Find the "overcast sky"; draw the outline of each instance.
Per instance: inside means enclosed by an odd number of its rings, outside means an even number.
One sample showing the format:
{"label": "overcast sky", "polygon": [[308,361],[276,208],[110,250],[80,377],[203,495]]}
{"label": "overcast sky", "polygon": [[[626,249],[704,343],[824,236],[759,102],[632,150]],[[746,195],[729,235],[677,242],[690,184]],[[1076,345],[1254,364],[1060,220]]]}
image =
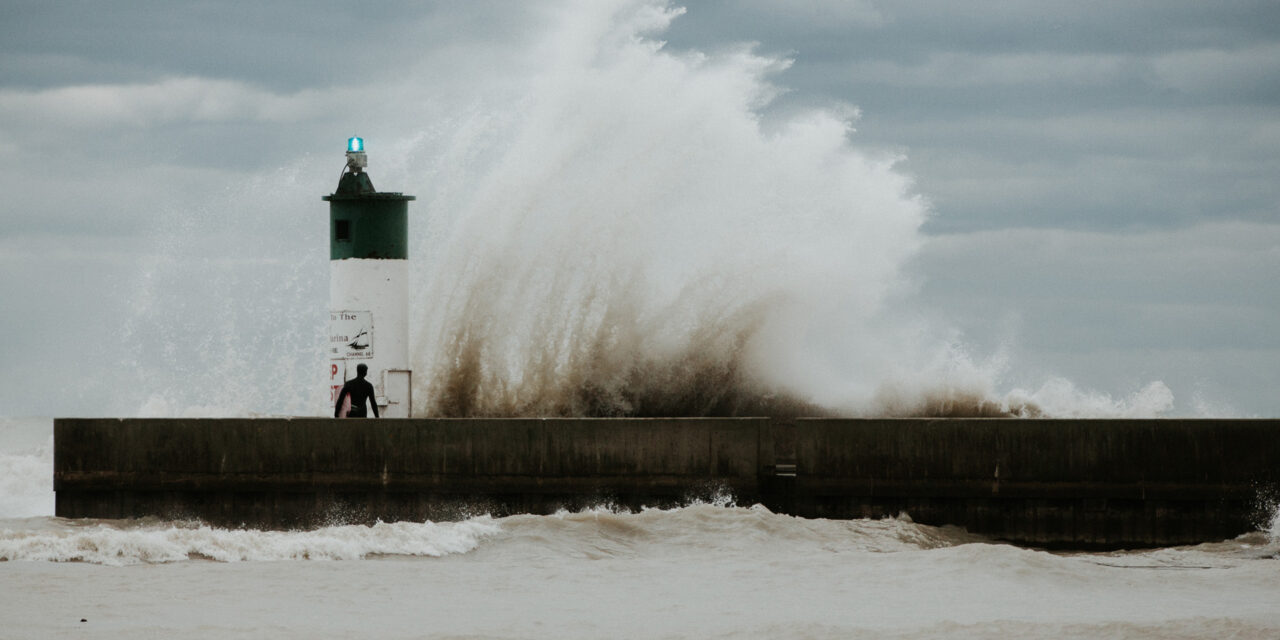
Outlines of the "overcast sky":
{"label": "overcast sky", "polygon": [[[892,154],[930,206],[923,249],[910,264],[919,304],[950,323],[976,353],[1007,351],[1004,388],[1064,379],[1083,391],[1119,401],[1155,380],[1168,386],[1175,398],[1170,414],[1280,416],[1280,4],[1273,2],[902,2],[718,0],[673,4],[687,9],[660,38],[669,51],[716,54],[749,45],[760,55],[791,61],[769,78],[784,94],[760,109],[763,124],[811,108],[838,110],[853,120],[850,142],[872,154]],[[26,2],[0,0],[0,255],[1,415],[99,415],[137,412],[141,385],[207,374],[208,361],[184,362],[184,348],[216,349],[241,337],[278,372],[312,366],[276,335],[296,317],[287,308],[327,296],[323,195],[336,183],[344,138],[355,133],[383,142],[370,169],[377,185],[429,196],[412,167],[441,161],[396,156],[431,153],[404,141],[412,136],[438,138],[468,101],[499,100],[510,80],[538,73],[540,58],[523,54],[572,9],[573,2]],[[223,380],[239,375],[243,361],[218,363]],[[258,315],[228,311],[271,301]]]}

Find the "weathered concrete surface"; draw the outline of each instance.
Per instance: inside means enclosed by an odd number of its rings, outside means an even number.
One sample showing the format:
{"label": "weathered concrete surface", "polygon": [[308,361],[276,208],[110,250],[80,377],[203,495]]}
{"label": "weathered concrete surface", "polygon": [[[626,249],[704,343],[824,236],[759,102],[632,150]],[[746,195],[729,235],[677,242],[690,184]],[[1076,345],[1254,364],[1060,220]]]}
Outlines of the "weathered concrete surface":
{"label": "weathered concrete surface", "polygon": [[301,528],[333,520],[356,521],[445,518],[471,513],[545,512],[603,504],[630,508],[678,503],[719,490],[749,495],[757,484],[757,438],[764,419],[499,420],[166,419],[60,419],[55,421],[55,487],[59,517],[119,518],[152,515],[199,518],[219,524]]}
{"label": "weathered concrete surface", "polygon": [[884,517],[905,512],[920,523],[956,526],[1020,543],[1077,548],[1183,544],[1229,538],[1257,528],[1267,507],[1259,498],[1280,485],[1280,421],[1269,420],[743,419],[511,419],[346,421],[307,419],[56,419],[55,423],[55,485],[58,516],[109,518],[141,517],[198,518],[220,525],[288,528],[326,523],[455,518],[471,513],[542,513],[602,504],[631,508],[676,504],[727,490],[741,504],[762,503],[776,511],[811,517]]}
{"label": "weathered concrete surface", "polygon": [[905,512],[918,522],[956,525],[1004,539],[1045,546],[1096,547],[1184,544],[1224,539],[1257,529],[1268,506],[1260,497],[1280,481],[1280,420],[1020,420],[992,419],[878,420],[801,419],[771,424],[766,441],[776,443],[775,458],[796,464],[797,474],[791,486],[779,487],[789,512],[808,517],[883,517]]}

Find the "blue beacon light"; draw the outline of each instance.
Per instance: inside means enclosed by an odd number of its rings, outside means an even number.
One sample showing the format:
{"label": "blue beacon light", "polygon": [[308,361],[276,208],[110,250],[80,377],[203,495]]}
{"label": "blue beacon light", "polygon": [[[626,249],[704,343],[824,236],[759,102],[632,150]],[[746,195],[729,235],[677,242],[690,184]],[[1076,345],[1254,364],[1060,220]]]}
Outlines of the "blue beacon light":
{"label": "blue beacon light", "polygon": [[360,137],[352,137],[348,139],[348,145],[346,153],[347,163],[347,168],[354,173],[361,173],[367,165],[367,157],[364,148],[364,140]]}

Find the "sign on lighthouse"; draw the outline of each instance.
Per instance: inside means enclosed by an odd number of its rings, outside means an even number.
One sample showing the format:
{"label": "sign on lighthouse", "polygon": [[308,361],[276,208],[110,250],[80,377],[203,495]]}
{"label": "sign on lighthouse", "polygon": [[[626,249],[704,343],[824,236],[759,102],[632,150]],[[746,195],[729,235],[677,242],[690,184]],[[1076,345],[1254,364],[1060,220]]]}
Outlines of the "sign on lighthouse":
{"label": "sign on lighthouse", "polygon": [[329,359],[366,359],[374,357],[372,311],[337,310],[330,313]]}
{"label": "sign on lighthouse", "polygon": [[368,378],[374,387],[380,415],[384,417],[409,417],[411,408],[412,373],[409,361],[408,319],[407,204],[416,198],[396,192],[377,192],[366,171],[367,157],[363,138],[353,137],[348,140],[345,169],[335,193],[322,198],[330,204],[330,273],[329,336],[327,344],[330,406],[334,403],[344,382],[356,376],[356,364],[368,365]]}

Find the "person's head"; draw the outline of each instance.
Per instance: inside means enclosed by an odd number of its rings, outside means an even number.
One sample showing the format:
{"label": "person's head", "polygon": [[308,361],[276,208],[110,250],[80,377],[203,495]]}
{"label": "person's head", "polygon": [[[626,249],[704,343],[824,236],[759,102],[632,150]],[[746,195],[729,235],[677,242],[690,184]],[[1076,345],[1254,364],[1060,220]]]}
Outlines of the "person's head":
{"label": "person's head", "polygon": [[358,377],[362,378],[366,376],[368,369],[367,365],[362,363],[358,365],[356,369]]}

